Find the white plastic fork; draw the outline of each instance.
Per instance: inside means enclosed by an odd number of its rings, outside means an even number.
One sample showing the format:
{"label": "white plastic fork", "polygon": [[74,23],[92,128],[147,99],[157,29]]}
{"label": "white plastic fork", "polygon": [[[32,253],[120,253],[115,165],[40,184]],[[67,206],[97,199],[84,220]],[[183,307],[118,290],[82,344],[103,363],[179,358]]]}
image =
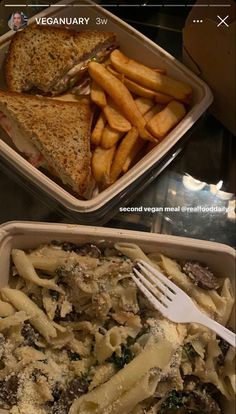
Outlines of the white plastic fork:
{"label": "white plastic fork", "polygon": [[132,275],[132,278],[143,293],[156,309],[162,313],[169,320],[176,323],[198,323],[207,327],[215,332],[232,346],[236,347],[236,335],[228,329],[207,316],[198,309],[190,297],[180,288],[155,268],[143,260],[137,261],[137,265],[141,271],[135,268],[133,270],[136,276]]}

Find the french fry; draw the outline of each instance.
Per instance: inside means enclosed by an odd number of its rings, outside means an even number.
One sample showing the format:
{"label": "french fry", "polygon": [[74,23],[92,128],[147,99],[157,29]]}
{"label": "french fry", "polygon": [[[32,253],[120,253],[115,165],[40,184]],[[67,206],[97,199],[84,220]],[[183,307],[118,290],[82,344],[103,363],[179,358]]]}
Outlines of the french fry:
{"label": "french fry", "polygon": [[110,183],[114,183],[120,175],[121,173],[127,158],[132,151],[134,146],[136,143],[138,139],[139,135],[138,129],[136,127],[132,127],[132,128],[126,135],[121,142],[115,154],[113,162],[111,167],[110,178]]}
{"label": "french fry", "polygon": [[149,111],[144,114],[144,117],[146,121],[147,122],[153,118],[157,113],[162,111],[163,110],[165,106],[161,104],[156,104],[156,105],[152,107]]}
{"label": "french fry", "polygon": [[[146,115],[144,114],[149,111],[154,105],[154,104],[153,100],[147,98],[141,97],[135,99],[135,103],[138,108],[138,109],[142,115]],[[145,116],[144,117],[145,119]]]}
{"label": "french fry", "polygon": [[91,143],[96,146],[98,146],[99,145],[102,138],[103,131],[106,124],[106,119],[103,113],[102,112],[99,116],[95,126],[91,134]]}
{"label": "french fry", "polygon": [[106,69],[115,76],[119,78],[120,79],[122,78],[122,74],[116,71],[112,65],[110,63],[107,67],[106,65]]}
{"label": "french fry", "polygon": [[[138,154],[143,148],[146,145],[146,141],[145,141],[140,138],[138,138],[138,139],[134,145],[131,152],[129,154],[123,166],[122,171],[124,174],[130,167],[130,166],[137,156]],[[149,142],[148,145],[150,144],[154,146],[155,146],[155,144],[151,142]]]}
{"label": "french fry", "polygon": [[106,125],[104,129],[102,134],[102,138],[100,144],[101,147],[105,149],[111,148],[113,146],[118,142],[123,135],[124,133],[113,129],[108,125]]}
{"label": "french fry", "polygon": [[139,96],[151,99],[155,98],[156,93],[152,90],[144,87],[138,84],[127,78],[125,78],[124,82],[128,89],[133,93]]}
{"label": "french fry", "polygon": [[110,57],[112,64],[119,72],[123,73],[132,80],[144,86],[159,92],[172,96],[178,100],[187,101],[192,92],[192,90],[190,86],[182,82],[173,79],[165,75],[158,73],[146,66],[131,59],[124,55],[117,49],[111,53]]}
{"label": "french fry", "polygon": [[91,92],[90,96],[92,101],[97,105],[102,108],[106,106],[107,102],[105,93],[103,89],[94,81],[93,80],[91,88]]}
{"label": "french fry", "polygon": [[155,91],[148,89],[136,83],[125,77],[124,79],[124,74],[117,72],[111,65],[107,66],[107,70],[110,72],[119,79],[122,80],[125,85],[129,90],[131,92],[135,94],[146,98],[153,99],[155,98]]}
{"label": "french fry", "polygon": [[107,120],[107,121],[111,128],[121,132],[128,132],[131,128],[132,127],[130,123],[122,114],[119,109],[109,97],[107,100],[107,105],[103,108],[103,112]]}
{"label": "french fry", "polygon": [[154,98],[157,103],[163,104],[167,104],[174,99],[173,98],[173,97],[169,95],[164,94],[160,92],[156,92],[155,94],[155,98]]}
{"label": "french fry", "polygon": [[94,151],[91,164],[92,172],[96,182],[98,183],[100,187],[104,188],[108,186],[109,184],[110,171],[113,158],[115,153],[116,147],[116,146],[111,147],[113,148],[108,149],[104,149],[100,147],[97,147]]}
{"label": "french fry", "polygon": [[186,110],[183,104],[177,101],[171,101],[162,111],[158,113],[147,123],[147,127],[151,132],[155,136],[161,140],[173,127],[179,123],[181,119],[185,116]]}
{"label": "french fry", "polygon": [[142,139],[153,141],[155,142],[156,140],[145,128],[146,124],[145,120],[138,110],[136,105],[131,94],[125,85],[118,79],[113,75],[102,65],[94,61],[89,63],[88,68],[89,73],[92,78],[103,87],[107,94],[112,98],[123,114],[128,120],[133,125],[137,128]]}
{"label": "french fry", "polygon": [[[154,100],[159,103],[168,104],[172,99],[173,101],[173,97],[153,90],[147,88],[138,84],[131,80],[127,78],[124,78],[124,83],[130,91],[131,92],[139,96],[140,96],[151,99],[156,99]],[[122,74],[116,71],[113,67],[109,65],[107,68],[113,75],[120,79],[122,79]]]}
{"label": "french fry", "polygon": [[[139,138],[133,148],[132,151],[127,158],[122,170],[124,173],[128,170],[140,151],[143,149],[146,144],[147,143],[143,140]],[[149,111],[144,114],[144,117],[147,122],[157,113],[164,109],[164,106],[160,104],[156,104],[156,105],[152,107]],[[147,151],[144,152],[146,153],[148,152],[152,149],[158,144],[153,142],[148,142],[147,145]]]}

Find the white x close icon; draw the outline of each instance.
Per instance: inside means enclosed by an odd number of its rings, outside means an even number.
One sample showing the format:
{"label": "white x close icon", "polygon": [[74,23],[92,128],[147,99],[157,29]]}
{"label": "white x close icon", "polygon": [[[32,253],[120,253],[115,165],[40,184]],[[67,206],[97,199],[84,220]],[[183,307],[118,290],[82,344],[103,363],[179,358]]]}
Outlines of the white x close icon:
{"label": "white x close icon", "polygon": [[222,25],[223,24],[228,27],[230,26],[226,23],[226,19],[230,16],[228,14],[225,18],[221,18],[218,14],[217,16],[220,20],[219,24],[216,26],[218,27]]}

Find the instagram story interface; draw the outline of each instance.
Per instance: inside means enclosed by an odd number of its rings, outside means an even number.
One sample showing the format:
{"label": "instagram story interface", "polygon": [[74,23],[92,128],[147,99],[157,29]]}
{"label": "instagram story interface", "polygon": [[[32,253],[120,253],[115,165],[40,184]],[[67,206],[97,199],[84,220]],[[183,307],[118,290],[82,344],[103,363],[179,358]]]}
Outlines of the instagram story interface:
{"label": "instagram story interface", "polygon": [[236,169],[235,132],[235,0],[135,0],[125,1],[103,0],[1,0],[0,5],[0,414],[233,414],[235,410],[235,326],[234,312],[235,294],[235,173]]}

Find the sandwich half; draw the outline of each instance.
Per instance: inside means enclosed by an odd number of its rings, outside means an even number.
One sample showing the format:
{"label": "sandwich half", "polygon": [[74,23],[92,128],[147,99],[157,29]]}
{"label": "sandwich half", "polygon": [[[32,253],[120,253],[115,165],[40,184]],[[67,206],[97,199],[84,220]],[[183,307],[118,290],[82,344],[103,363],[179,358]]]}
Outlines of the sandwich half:
{"label": "sandwich half", "polygon": [[116,46],[116,37],[114,33],[107,32],[91,31],[78,32],[63,28],[36,26],[29,26],[22,31],[17,32],[13,37],[8,50],[5,68],[5,72],[8,89],[15,92],[26,92],[33,89],[51,95],[60,94],[74,86],[85,72],[88,64],[91,59],[95,59],[100,62],[106,59],[110,53]]}
{"label": "sandwich half", "polygon": [[59,177],[64,184],[68,186],[75,192],[81,196],[86,198],[91,188],[92,179],[91,176],[91,166],[90,138],[92,114],[90,106],[85,103],[63,101],[17,93],[7,92],[0,91],[0,124],[10,137],[14,145],[18,150],[33,166],[45,168],[55,175]]}

